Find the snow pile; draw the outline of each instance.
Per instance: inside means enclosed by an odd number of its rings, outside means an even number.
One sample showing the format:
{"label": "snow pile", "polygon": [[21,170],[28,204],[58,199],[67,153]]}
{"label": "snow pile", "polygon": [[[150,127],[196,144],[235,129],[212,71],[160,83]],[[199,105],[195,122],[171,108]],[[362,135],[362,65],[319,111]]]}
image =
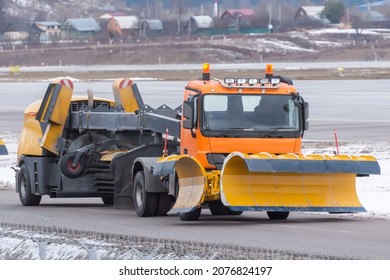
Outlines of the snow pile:
{"label": "snow pile", "polygon": [[[73,17],[85,17],[85,14],[91,11],[101,11],[101,13],[108,11],[113,11],[117,9],[125,10],[127,8],[120,1],[112,0],[86,0],[82,1],[74,0],[63,0],[59,1],[47,0],[7,0],[4,12],[8,15],[26,19],[35,20],[43,12],[50,15],[63,14],[61,13],[72,11]],[[75,10],[79,12],[79,14],[75,14]],[[59,20],[58,18],[54,20]]]}
{"label": "snow pile", "polygon": [[60,234],[54,232],[50,234],[43,232],[16,229],[4,227],[0,227],[0,239],[1,243],[0,250],[0,259],[23,260],[49,259],[52,260],[81,260],[86,259],[93,260],[100,259],[105,260],[136,259],[140,260],[147,259],[161,260],[184,259],[201,259],[201,257],[196,255],[192,255],[189,249],[187,254],[181,255],[169,251],[160,244],[155,244],[151,241],[146,243],[138,240],[134,241],[121,239],[99,240],[98,236],[92,238],[80,237],[75,235],[71,236]]}
{"label": "snow pile", "polygon": [[[371,217],[386,218],[390,218],[390,147],[388,142],[357,142],[355,143],[341,143],[339,148],[340,154],[369,155],[374,156],[378,161],[381,168],[381,175],[372,175],[368,177],[360,177],[356,178],[357,192],[360,201],[367,211],[367,213],[361,213],[360,215]],[[333,154],[335,149],[333,143],[307,143],[303,142],[303,154],[309,154],[313,153],[320,154]]]}
{"label": "snow pile", "polygon": [[263,38],[255,40],[258,44],[257,51],[272,52],[281,51],[286,52],[316,52],[316,50],[301,47],[294,43],[289,41],[282,40],[276,39]]}
{"label": "snow pile", "polygon": [[0,155],[0,189],[15,189],[15,180],[14,171],[10,168],[16,166],[16,157],[18,141],[18,135],[6,132],[0,132],[0,137],[4,142],[6,146],[8,151],[8,155]]}

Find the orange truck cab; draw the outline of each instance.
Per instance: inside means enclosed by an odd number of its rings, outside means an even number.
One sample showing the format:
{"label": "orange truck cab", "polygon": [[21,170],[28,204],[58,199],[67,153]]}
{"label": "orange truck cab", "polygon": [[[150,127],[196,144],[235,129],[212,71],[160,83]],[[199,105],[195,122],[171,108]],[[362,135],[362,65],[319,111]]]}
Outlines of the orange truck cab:
{"label": "orange truck cab", "polygon": [[231,153],[237,151],[250,154],[254,153],[265,152],[276,154],[295,153],[301,153],[301,140],[304,130],[308,128],[308,105],[298,93],[290,80],[272,74],[272,66],[267,66],[266,78],[226,78],[222,80],[210,80],[209,67],[204,66],[204,72],[201,80],[189,82],[184,92],[183,113],[183,121],[181,129],[181,138],[180,153],[196,157],[206,169],[220,168],[226,156]]}

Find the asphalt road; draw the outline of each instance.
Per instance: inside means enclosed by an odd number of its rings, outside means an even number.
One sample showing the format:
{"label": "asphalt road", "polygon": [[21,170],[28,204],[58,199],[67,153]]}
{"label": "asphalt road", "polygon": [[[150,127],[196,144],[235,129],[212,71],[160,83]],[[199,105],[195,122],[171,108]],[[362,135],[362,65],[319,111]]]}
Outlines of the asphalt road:
{"label": "asphalt road", "polygon": [[[201,217],[200,221],[188,223],[182,222],[175,216],[144,218],[138,218],[133,211],[113,209],[103,206],[99,199],[80,200],[76,199],[52,199],[44,198],[40,207],[22,207],[15,192],[0,191],[0,216],[16,221],[51,224],[63,223],[69,227],[79,227],[90,230],[94,229],[109,232],[122,232],[126,229],[153,237],[185,239],[215,242],[221,242],[284,250],[292,250],[305,253],[333,255],[350,258],[390,259],[390,220],[368,219],[360,216],[314,215],[293,213],[287,221],[270,221],[264,213],[246,213],[238,217],[214,217],[207,213]],[[389,141],[390,137],[390,80],[369,80],[355,81],[296,81],[295,84],[300,93],[310,104],[310,127],[305,136],[305,140],[320,140],[333,141],[333,130],[337,129],[339,141]],[[47,82],[23,83],[1,83],[0,98],[0,131],[20,132],[22,125],[24,108],[33,101],[42,98],[47,86]],[[174,108],[181,103],[183,88],[187,82],[165,81],[139,81],[138,85],[145,102],[153,107],[157,107],[164,103]],[[87,88],[92,88],[97,96],[112,98],[111,82],[75,82],[75,94],[86,94]]]}
{"label": "asphalt road", "polygon": [[[339,141],[388,141],[390,137],[390,96],[389,92],[390,80],[341,80],[336,81],[295,81],[296,88],[310,105],[310,126],[304,137],[305,140],[319,140],[334,141],[334,129],[337,129]],[[23,112],[26,106],[36,100],[42,98],[48,84],[47,82],[9,82],[1,83],[0,100],[0,131],[8,131],[17,133],[21,131],[23,120]],[[138,81],[137,83],[145,103],[157,108],[164,103],[172,107],[177,107],[182,101],[182,93],[186,83],[182,81]],[[75,82],[75,94],[86,95],[87,89],[92,88],[96,96],[112,98],[112,80],[102,82]]]}
{"label": "asphalt road", "polygon": [[140,234],[147,237],[184,240],[194,242],[208,242],[220,244],[232,244],[272,250],[295,251],[302,254],[332,256],[344,258],[373,259],[390,259],[390,220],[372,219],[347,215],[338,215],[304,214],[292,213],[286,221],[270,221],[263,212],[245,212],[242,216],[220,217],[212,216],[207,209],[203,211],[200,220],[195,222],[184,222],[174,215],[162,217],[138,218],[134,211],[114,209],[103,205],[99,199],[66,199],[50,199],[45,196],[40,205],[36,207],[24,207],[20,205],[17,195],[12,191],[0,191],[0,219],[12,222],[22,222],[32,225],[65,226],[69,228],[87,231],[94,230],[106,233]]}

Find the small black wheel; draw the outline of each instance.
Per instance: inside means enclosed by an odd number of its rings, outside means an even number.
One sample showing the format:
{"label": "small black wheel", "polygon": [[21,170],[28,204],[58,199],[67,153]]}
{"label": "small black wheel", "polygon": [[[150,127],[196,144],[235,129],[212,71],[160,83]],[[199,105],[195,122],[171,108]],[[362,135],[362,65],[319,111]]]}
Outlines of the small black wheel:
{"label": "small black wheel", "polygon": [[267,216],[268,214],[269,219],[274,220],[284,220],[288,218],[289,214],[289,212],[285,211],[267,211]]}
{"label": "small black wheel", "polygon": [[219,216],[220,215],[240,215],[244,212],[242,211],[233,211],[226,206],[219,200],[217,201],[212,201],[208,203],[210,211],[212,214],[213,215]]}
{"label": "small black wheel", "polygon": [[181,213],[179,214],[180,220],[185,221],[194,221],[199,220],[201,212],[201,207],[199,207],[192,211],[193,212]]}
{"label": "small black wheel", "polygon": [[114,197],[112,196],[104,196],[103,198],[102,196],[102,200],[105,205],[113,205],[114,203]]}
{"label": "small black wheel", "polygon": [[21,202],[23,206],[36,206],[40,204],[42,196],[33,194],[31,191],[31,187],[27,168],[25,164],[23,164],[20,170],[18,184],[17,188],[19,193],[19,197]]}
{"label": "small black wheel", "polygon": [[76,152],[69,152],[64,155],[59,163],[61,172],[67,177],[73,179],[77,178],[84,174],[87,168],[87,156],[84,154],[82,154],[76,166],[72,166],[76,156]]}
{"label": "small black wheel", "polygon": [[145,180],[144,171],[138,171],[135,176],[133,183],[132,196],[133,204],[135,211],[139,217],[145,217],[154,216],[156,212],[157,204],[157,200],[158,198],[157,193],[150,193],[146,191],[145,184]]}

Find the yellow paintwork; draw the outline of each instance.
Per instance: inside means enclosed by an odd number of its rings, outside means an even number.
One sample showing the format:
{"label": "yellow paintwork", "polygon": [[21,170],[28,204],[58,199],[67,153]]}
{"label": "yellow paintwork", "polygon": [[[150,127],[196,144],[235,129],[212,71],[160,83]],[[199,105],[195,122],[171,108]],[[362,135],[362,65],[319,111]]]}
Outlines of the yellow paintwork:
{"label": "yellow paintwork", "polygon": [[176,202],[173,207],[173,211],[180,211],[180,209],[186,209],[196,207],[200,207],[205,200],[207,188],[206,172],[202,165],[194,158],[192,158],[187,155],[175,155],[161,158],[161,161],[177,161],[175,167],[179,180],[179,188],[178,197],[176,198]]}
{"label": "yellow paintwork", "polygon": [[24,123],[19,142],[18,147],[17,158],[17,162],[19,162],[21,155],[25,155],[42,156],[42,149],[40,146],[40,141],[42,137],[42,132],[39,123],[35,118],[41,104],[42,100],[38,100],[29,105],[25,110],[24,115]]}
{"label": "yellow paintwork", "polygon": [[[72,95],[73,93],[73,89],[63,86],[62,86],[48,121],[48,125],[41,140],[40,145],[41,147],[46,149],[54,154],[58,155],[59,152],[56,146],[58,138],[62,135],[63,130],[68,113]],[[51,95],[47,103],[48,104],[41,104],[45,107],[43,115],[45,114],[48,105],[53,93],[54,87],[52,89]],[[44,119],[39,121],[44,122]]]}
{"label": "yellow paintwork", "polygon": [[358,157],[356,156],[333,156],[311,155],[305,156],[292,154],[279,156],[265,153],[256,155],[238,154],[238,153],[229,157],[225,162],[221,177],[221,197],[224,204],[228,206],[247,207],[284,207],[301,208],[340,207],[362,207],[355,190],[355,186],[356,174],[336,173],[295,173],[275,172],[273,173],[249,171],[244,159],[253,159],[260,158],[264,159],[281,160],[297,159],[302,160],[334,160],[375,161],[375,157],[367,156]]}
{"label": "yellow paintwork", "polygon": [[134,93],[130,83],[129,85],[124,87],[120,84],[127,83],[125,82],[129,79],[116,79],[113,84],[113,92],[116,105],[120,105],[124,108],[125,112],[135,112],[135,111],[140,109],[134,94]]}
{"label": "yellow paintwork", "polygon": [[105,151],[101,152],[102,156],[100,159],[100,161],[110,162],[117,156],[125,153],[129,151],[127,150],[107,150],[109,151]]}
{"label": "yellow paintwork", "polygon": [[[36,120],[36,116],[40,106],[43,100],[37,100],[26,107],[24,114],[24,122],[18,146],[17,158],[17,162],[19,162],[21,155],[43,156],[43,152],[41,142],[42,138],[45,138],[47,142],[53,144],[57,141],[56,136],[59,132],[52,128],[47,131],[52,131],[53,133],[44,137],[39,121]],[[82,101],[86,101],[88,100],[87,96],[81,96],[75,95],[70,98],[72,102]],[[94,98],[94,100],[105,101],[110,102],[111,106],[115,106],[114,101],[108,99],[102,98]],[[53,117],[54,121],[58,122],[61,115],[59,114]],[[66,114],[68,112],[66,109]],[[50,148],[53,149],[53,146]]]}

